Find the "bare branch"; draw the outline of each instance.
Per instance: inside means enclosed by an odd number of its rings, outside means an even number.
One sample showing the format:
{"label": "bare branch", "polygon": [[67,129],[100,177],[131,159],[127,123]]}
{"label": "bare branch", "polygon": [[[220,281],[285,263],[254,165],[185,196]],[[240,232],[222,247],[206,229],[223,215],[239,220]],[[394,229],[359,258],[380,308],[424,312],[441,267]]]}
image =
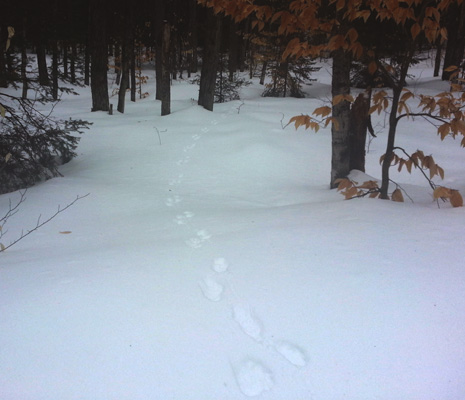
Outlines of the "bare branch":
{"label": "bare branch", "polygon": [[[41,215],[39,215],[36,225],[33,229],[29,230],[25,233],[22,231],[21,235],[7,246],[0,245],[0,253],[6,250],[43,226],[49,222],[53,219],[59,214],[63,212],[69,208],[73,205],[78,201],[90,195],[90,193],[85,194],[87,195],[81,196],[77,196],[75,200],[68,204],[62,209],[59,205],[57,211],[51,216],[47,219],[40,223]],[[16,210],[17,212],[17,208],[24,200],[24,192],[23,192],[19,201],[12,209],[10,205],[10,210],[6,213],[7,218],[11,217],[12,211]],[[2,233],[0,231],[0,238]],[[3,217],[2,220],[3,221],[5,217]]]}

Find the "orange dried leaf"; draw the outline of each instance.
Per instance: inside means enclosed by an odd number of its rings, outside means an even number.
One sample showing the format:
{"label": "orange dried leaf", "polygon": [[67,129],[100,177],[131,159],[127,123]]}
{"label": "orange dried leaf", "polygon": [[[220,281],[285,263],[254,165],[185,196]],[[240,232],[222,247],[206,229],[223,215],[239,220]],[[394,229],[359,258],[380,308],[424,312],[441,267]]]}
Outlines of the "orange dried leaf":
{"label": "orange dried leaf", "polygon": [[404,202],[404,199],[401,190],[397,188],[392,194],[391,197],[392,201],[399,202]]}
{"label": "orange dried leaf", "polygon": [[450,202],[453,207],[462,207],[463,205],[463,199],[459,191],[457,190],[451,190]]}
{"label": "orange dried leaf", "polygon": [[440,186],[433,191],[433,197],[434,199],[445,198],[450,198],[451,196],[451,190],[448,188]]}
{"label": "orange dried leaf", "polygon": [[349,179],[345,178],[339,178],[341,179],[336,179],[334,183],[338,184],[337,190],[340,191],[341,191],[350,187],[354,185],[353,184]]}
{"label": "orange dried leaf", "polygon": [[418,23],[415,23],[411,28],[411,35],[413,39],[415,39],[421,31],[421,27],[420,26]]}
{"label": "orange dried leaf", "polygon": [[313,112],[314,115],[319,115],[323,117],[324,117],[328,116],[331,112],[332,111],[331,107],[327,106],[321,106],[323,107],[316,108]]}
{"label": "orange dried leaf", "polygon": [[353,198],[358,195],[358,189],[356,187],[352,186],[353,187],[348,188],[344,193],[346,199],[350,199]]}
{"label": "orange dried leaf", "polygon": [[377,62],[373,61],[369,63],[368,68],[368,73],[369,71],[370,75],[372,75],[376,72],[378,68],[376,63]]}

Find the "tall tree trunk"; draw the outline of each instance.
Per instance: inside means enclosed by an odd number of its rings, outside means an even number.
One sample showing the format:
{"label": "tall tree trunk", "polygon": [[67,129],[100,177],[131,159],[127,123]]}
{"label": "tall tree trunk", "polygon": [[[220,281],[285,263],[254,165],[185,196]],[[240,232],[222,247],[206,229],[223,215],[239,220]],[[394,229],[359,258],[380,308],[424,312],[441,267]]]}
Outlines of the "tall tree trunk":
{"label": "tall tree trunk", "polygon": [[264,60],[262,66],[262,68],[260,78],[260,85],[264,85],[265,80],[266,76],[266,73],[268,61],[266,60]]}
{"label": "tall tree trunk", "polygon": [[75,70],[77,55],[76,43],[73,41],[71,45],[71,50],[70,69],[70,75],[71,83],[73,83],[73,85],[76,81],[76,75]]}
{"label": "tall tree trunk", "polygon": [[56,39],[54,38],[52,41],[52,97],[55,102],[58,98],[58,44]]}
{"label": "tall tree trunk", "polygon": [[392,162],[395,143],[395,139],[397,126],[398,122],[397,116],[397,112],[399,101],[402,91],[402,86],[400,85],[393,88],[393,96],[389,118],[389,122],[388,139],[386,149],[386,151],[382,165],[382,181],[380,197],[382,199],[389,199],[389,195],[388,192],[390,179],[389,178],[389,171]]}
{"label": "tall tree trunk", "polygon": [[251,20],[247,19],[241,23],[243,29],[242,30],[243,34],[239,36],[238,45],[238,64],[239,70],[240,72],[244,72],[247,53],[248,41],[249,40],[244,38],[247,37],[250,30],[250,21]]}
{"label": "tall tree trunk", "polygon": [[198,56],[197,52],[198,42],[197,28],[198,24],[197,17],[197,0],[189,0],[189,30],[191,51],[190,55],[189,72],[194,73],[198,72]]}
{"label": "tall tree trunk", "polygon": [[444,60],[442,80],[449,80],[452,72],[445,70],[451,66],[455,66],[459,67],[463,61],[465,48],[465,1],[461,5],[453,4],[448,11],[446,26],[448,34],[448,38]]}
{"label": "tall tree trunk", "polygon": [[236,32],[239,28],[232,18],[229,22],[229,57],[228,61],[229,77],[229,82],[233,82],[234,78],[234,74],[235,74],[238,68],[238,36]]}
{"label": "tall tree trunk", "polygon": [[69,61],[68,52],[68,45],[66,41],[65,41],[62,43],[63,47],[63,76],[64,78],[68,78],[69,73],[68,66],[68,59]]}
{"label": "tall tree trunk", "polygon": [[28,84],[26,71],[27,67],[27,61],[28,63],[27,56],[26,41],[27,39],[26,34],[27,18],[23,17],[22,37],[21,56],[21,70],[22,92],[22,99],[27,99]]}
{"label": "tall tree trunk", "polygon": [[91,44],[91,81],[92,103],[92,111],[109,111],[108,81],[107,79],[108,51],[106,29],[107,22],[106,18],[108,13],[106,0],[94,0],[90,3],[91,13],[91,34],[90,38]]}
{"label": "tall tree trunk", "polygon": [[1,25],[0,26],[0,87],[4,88],[8,88],[8,83],[6,65],[5,49],[6,45],[6,28]]}
{"label": "tall tree trunk", "polygon": [[433,76],[435,77],[439,76],[440,66],[441,66],[442,52],[443,45],[440,39],[439,41],[438,39],[437,44],[435,58],[434,68],[434,72]]}
{"label": "tall tree trunk", "polygon": [[49,86],[50,82],[48,72],[46,58],[46,51],[44,43],[41,38],[40,41],[38,45],[37,46],[37,52],[38,72],[39,84],[42,86]]}
{"label": "tall tree trunk", "polygon": [[211,9],[207,9],[207,20],[205,25],[207,30],[204,40],[204,44],[202,64],[200,83],[199,91],[198,104],[202,106],[209,111],[213,111],[214,97],[218,66],[218,58],[221,27],[219,17],[216,16]]}
{"label": "tall tree trunk", "polygon": [[130,58],[129,51],[128,40],[125,34],[123,41],[121,59],[121,80],[119,89],[117,110],[121,113],[124,113],[125,107],[125,99],[127,90],[129,86],[129,56]]}
{"label": "tall tree trunk", "polygon": [[380,199],[389,199],[389,195],[388,192],[390,180],[389,176],[389,172],[394,154],[395,140],[396,132],[399,119],[397,115],[400,98],[402,94],[403,89],[406,85],[406,77],[414,56],[417,43],[414,40],[410,45],[410,49],[406,55],[402,58],[402,62],[400,68],[398,83],[393,85],[391,107],[389,115],[389,122],[388,139],[386,149],[386,151],[382,165],[382,178],[380,194]]}
{"label": "tall tree trunk", "polygon": [[161,77],[161,88],[160,92],[161,100],[161,116],[170,115],[170,104],[171,100],[170,85],[170,58],[171,54],[170,49],[171,27],[168,21],[165,20],[163,30],[162,53],[162,58],[161,62],[162,66]]}
{"label": "tall tree trunk", "polygon": [[360,93],[352,105],[350,112],[350,170],[355,169],[365,172],[365,151],[367,132],[370,120],[369,114],[371,95],[371,89],[368,89],[367,91]]}
{"label": "tall tree trunk", "polygon": [[43,15],[39,15],[37,42],[36,53],[37,57],[38,69],[38,74],[39,84],[42,86],[50,86],[50,82],[47,65],[46,56],[46,45],[48,41],[48,37],[46,27]]}
{"label": "tall tree trunk", "polygon": [[90,69],[91,49],[91,36],[92,32],[91,23],[91,18],[90,13],[91,9],[89,5],[89,14],[88,27],[86,37],[86,43],[84,51],[84,84],[87,86],[91,85],[90,84]]}
{"label": "tall tree trunk", "polygon": [[[350,171],[350,140],[349,136],[350,120],[350,105],[349,101],[344,100],[332,106],[332,117],[336,120],[332,124],[331,130],[332,134],[332,150],[331,175],[330,188],[338,187],[334,180],[346,177]],[[350,54],[341,49],[335,51],[333,55],[332,82],[332,97],[339,95],[350,95],[350,76],[351,58]]]}
{"label": "tall tree trunk", "polygon": [[117,43],[115,46],[115,53],[114,57],[115,63],[116,76],[115,83],[120,86],[121,80],[121,48],[120,44]]}
{"label": "tall tree trunk", "polygon": [[164,16],[165,12],[164,7],[164,0],[154,0],[154,24],[155,46],[155,59],[156,81],[156,93],[155,98],[158,100],[162,100],[162,67],[163,51],[162,47],[163,41]]}
{"label": "tall tree trunk", "polygon": [[134,43],[134,39],[131,34],[130,41],[130,69],[131,75],[130,73],[131,80],[130,78],[131,84],[131,101],[134,102],[136,101],[137,84],[136,79],[136,56]]}

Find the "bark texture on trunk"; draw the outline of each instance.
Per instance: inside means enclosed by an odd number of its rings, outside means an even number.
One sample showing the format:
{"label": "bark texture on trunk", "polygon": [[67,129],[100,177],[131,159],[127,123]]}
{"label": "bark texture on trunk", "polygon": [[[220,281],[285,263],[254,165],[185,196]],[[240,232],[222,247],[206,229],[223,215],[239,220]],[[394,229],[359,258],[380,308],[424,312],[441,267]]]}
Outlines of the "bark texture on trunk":
{"label": "bark texture on trunk", "polygon": [[369,88],[367,91],[360,93],[352,105],[350,113],[350,170],[355,169],[365,172],[365,151],[367,132],[370,122],[369,112],[371,96],[371,91]]}
{"label": "bark texture on trunk", "polygon": [[442,76],[442,80],[449,80],[450,76],[452,72],[445,70],[451,66],[455,66],[459,67],[463,61],[465,48],[465,2],[461,2],[463,3],[460,5],[453,4],[449,10],[446,19],[446,24],[448,35],[448,39],[444,59],[443,71]]}
{"label": "bark texture on trunk", "polygon": [[108,81],[107,80],[108,50],[106,28],[107,23],[106,18],[108,13],[106,0],[93,0],[90,7],[91,23],[91,34],[90,38],[91,48],[91,81],[92,103],[92,111],[109,111]]}
{"label": "bark texture on trunk", "polygon": [[215,15],[211,9],[207,9],[207,15],[206,28],[207,30],[204,41],[204,46],[202,64],[199,93],[198,104],[202,106],[209,111],[213,111],[214,98],[218,65],[218,61],[219,45],[221,28],[219,18]]}
{"label": "bark texture on trunk", "polygon": [[[332,117],[336,120],[332,124],[331,130],[332,136],[332,150],[331,173],[330,187],[333,188],[337,187],[334,180],[346,177],[350,171],[350,102],[344,100],[332,106]],[[332,97],[339,95],[346,95],[350,94],[350,76],[351,58],[349,54],[342,50],[338,50],[333,53],[332,84]]]}
{"label": "bark texture on trunk", "polygon": [[161,63],[162,67],[161,76],[161,88],[160,92],[161,100],[161,115],[164,116],[170,114],[170,102],[171,98],[170,87],[171,80],[170,79],[170,49],[171,29],[171,25],[165,20],[163,29],[162,52],[162,58]]}

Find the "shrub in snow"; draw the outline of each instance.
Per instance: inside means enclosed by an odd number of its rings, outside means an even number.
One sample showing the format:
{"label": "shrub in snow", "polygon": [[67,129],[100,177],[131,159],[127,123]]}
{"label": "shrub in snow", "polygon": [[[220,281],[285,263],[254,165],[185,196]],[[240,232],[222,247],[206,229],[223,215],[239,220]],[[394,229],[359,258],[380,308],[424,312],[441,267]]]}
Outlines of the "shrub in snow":
{"label": "shrub in snow", "polygon": [[2,110],[2,117],[0,123],[0,194],[31,186],[40,181],[59,176],[58,166],[71,160],[76,155],[75,151],[79,140],[75,133],[82,133],[82,129],[89,127],[90,123],[80,120],[72,120],[62,121],[53,119],[49,114],[45,114],[37,110],[34,102],[0,93],[0,106]]}

